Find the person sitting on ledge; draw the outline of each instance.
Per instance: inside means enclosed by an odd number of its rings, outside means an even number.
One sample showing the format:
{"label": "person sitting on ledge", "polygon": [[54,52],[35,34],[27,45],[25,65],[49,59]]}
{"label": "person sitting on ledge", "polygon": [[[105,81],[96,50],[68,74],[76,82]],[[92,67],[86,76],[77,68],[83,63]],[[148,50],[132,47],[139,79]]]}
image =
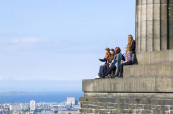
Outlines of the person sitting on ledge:
{"label": "person sitting on ledge", "polygon": [[113,59],[114,59],[115,51],[116,50],[112,49],[110,51],[110,55],[108,59],[109,59],[109,63],[112,63]]}
{"label": "person sitting on ledge", "polygon": [[[110,52],[109,64],[107,68],[107,70],[112,63],[115,55],[115,50],[113,49],[111,49]],[[115,73],[116,72],[112,73],[115,74]]]}
{"label": "person sitting on ledge", "polygon": [[111,78],[109,77],[114,78],[116,78],[110,75],[112,70],[115,70],[116,68],[116,66],[117,68],[120,63],[123,57],[123,55],[121,53],[121,49],[118,47],[115,48],[115,53],[114,58],[112,62],[109,66],[109,68],[103,75],[104,77],[102,78]]}
{"label": "person sitting on ledge", "polygon": [[125,51],[126,49],[125,57],[125,61],[122,61],[120,65],[119,63],[117,75],[115,76],[122,77],[123,77],[123,66],[126,65],[131,65],[132,63],[132,54],[130,50],[130,47],[128,46],[127,45]]}
{"label": "person sitting on ledge", "polygon": [[105,50],[105,55],[104,59],[100,59],[100,58],[98,59],[102,62],[106,62],[105,63],[101,65],[99,70],[98,77],[101,78],[101,76],[105,70],[106,70],[109,65],[108,63],[109,63],[110,54],[110,50],[111,49],[107,48]]}
{"label": "person sitting on ledge", "polygon": [[132,62],[133,64],[137,64],[136,54],[135,51],[136,47],[136,43],[135,40],[134,40],[132,35],[128,35],[128,45],[130,48],[131,53],[132,51]]}

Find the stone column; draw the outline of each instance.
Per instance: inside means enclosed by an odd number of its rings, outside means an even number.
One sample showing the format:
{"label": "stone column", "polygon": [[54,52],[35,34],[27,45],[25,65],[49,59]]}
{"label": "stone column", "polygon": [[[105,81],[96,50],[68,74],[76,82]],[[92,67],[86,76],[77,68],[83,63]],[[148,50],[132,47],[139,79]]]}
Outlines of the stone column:
{"label": "stone column", "polygon": [[168,3],[169,3],[168,6],[168,16],[169,22],[168,20],[169,25],[168,23],[169,27],[169,33],[168,31],[169,37],[169,49],[173,49],[173,0],[169,0]]}
{"label": "stone column", "polygon": [[137,53],[141,53],[148,52],[165,50],[169,49],[173,49],[173,32],[170,30],[173,30],[173,0],[136,0],[136,37]]}

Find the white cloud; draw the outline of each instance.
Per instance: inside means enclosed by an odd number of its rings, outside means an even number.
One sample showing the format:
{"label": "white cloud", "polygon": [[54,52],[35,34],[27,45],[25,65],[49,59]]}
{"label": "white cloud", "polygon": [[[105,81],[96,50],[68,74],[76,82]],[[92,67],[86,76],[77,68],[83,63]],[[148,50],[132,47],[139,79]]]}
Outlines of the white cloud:
{"label": "white cloud", "polygon": [[0,50],[5,51],[16,51],[26,49],[34,49],[38,47],[39,47],[40,42],[41,43],[44,43],[45,42],[44,40],[40,38],[29,37],[25,37],[23,38],[18,38],[14,39],[14,38],[10,40],[8,40],[0,41],[1,42],[0,49]]}
{"label": "white cloud", "polygon": [[25,43],[23,44],[30,43],[36,43],[43,42],[43,40],[39,38],[21,38],[19,39],[15,39],[11,42],[14,43],[18,44]]}

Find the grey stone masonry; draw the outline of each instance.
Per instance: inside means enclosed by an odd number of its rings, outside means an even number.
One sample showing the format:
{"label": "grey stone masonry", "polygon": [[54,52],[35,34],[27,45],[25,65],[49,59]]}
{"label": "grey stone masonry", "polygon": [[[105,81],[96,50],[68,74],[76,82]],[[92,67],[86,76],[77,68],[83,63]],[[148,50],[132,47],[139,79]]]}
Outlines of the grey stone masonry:
{"label": "grey stone masonry", "polygon": [[173,93],[173,76],[161,76],[141,77],[138,76],[134,77],[124,78],[106,79],[99,79],[87,80],[83,80],[83,89],[84,93],[88,92],[99,93]]}
{"label": "grey stone masonry", "polygon": [[166,63],[172,63],[173,61],[173,49],[169,49],[171,50],[160,51],[156,51],[143,53],[139,53],[137,54],[138,64],[151,64]]}
{"label": "grey stone masonry", "polygon": [[165,50],[169,49],[173,49],[173,1],[171,0],[136,0],[136,31],[137,53],[141,53],[155,51]]}
{"label": "grey stone masonry", "polygon": [[[111,94],[111,93],[106,97],[101,97],[87,96],[80,98],[80,113],[83,114],[173,114],[173,95],[172,98],[158,97],[156,97],[157,96],[157,92],[156,95],[152,95],[150,96],[149,94],[145,96],[144,95],[139,96],[138,94],[128,95],[128,94],[121,96],[123,95],[119,95]],[[164,93],[163,95],[159,95],[161,96],[165,96]],[[155,96],[155,97],[151,97],[154,96]],[[99,96],[98,94],[97,96]]]}

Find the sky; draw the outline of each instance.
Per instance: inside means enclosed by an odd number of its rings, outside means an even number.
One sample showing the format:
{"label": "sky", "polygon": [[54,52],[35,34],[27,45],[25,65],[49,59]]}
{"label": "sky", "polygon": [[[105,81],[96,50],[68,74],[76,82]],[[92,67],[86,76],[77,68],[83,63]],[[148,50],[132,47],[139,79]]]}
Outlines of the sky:
{"label": "sky", "polygon": [[124,1],[118,0],[0,0],[0,16],[1,14],[0,23],[0,92],[17,91],[35,91],[39,92],[46,91],[82,91],[82,79],[92,79],[96,77],[98,73],[99,67],[102,63],[97,59],[104,57],[106,47],[113,48],[119,46],[124,54],[124,50],[129,34],[135,35],[135,0],[128,0]]}

